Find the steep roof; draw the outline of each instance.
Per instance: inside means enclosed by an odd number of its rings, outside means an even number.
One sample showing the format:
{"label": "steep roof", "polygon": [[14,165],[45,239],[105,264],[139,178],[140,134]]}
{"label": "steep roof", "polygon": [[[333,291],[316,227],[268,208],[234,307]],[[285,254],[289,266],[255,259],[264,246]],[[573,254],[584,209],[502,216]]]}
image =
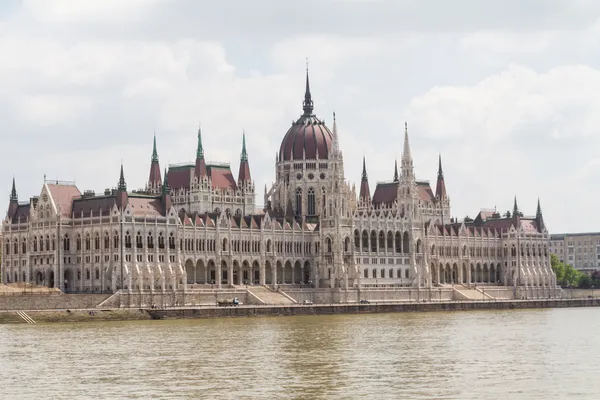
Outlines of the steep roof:
{"label": "steep roof", "polygon": [[396,200],[399,182],[378,182],[372,199],[372,204],[377,205],[385,204],[387,205],[392,204]]}
{"label": "steep roof", "polygon": [[48,187],[51,196],[58,210],[59,209],[62,216],[69,217],[72,215],[72,204],[74,199],[81,197],[81,193],[78,188],[74,185],[70,184],[62,184],[64,183],[52,184],[49,183],[45,185]]}
{"label": "steep roof", "polygon": [[235,180],[231,171],[229,165],[213,164],[208,164],[207,167],[207,171],[212,183],[212,188],[225,189],[236,190],[237,186]]}
{"label": "steep roof", "polygon": [[101,214],[105,216],[110,214],[111,210],[115,203],[115,196],[98,196],[96,197],[74,199],[72,207],[73,214],[75,218],[83,217],[90,217],[90,215],[98,216]]}
{"label": "steep roof", "polygon": [[30,209],[30,203],[26,203],[28,204],[19,204],[15,213],[12,218],[11,223],[17,223],[21,222],[24,223],[29,221]]}
{"label": "steep roof", "polygon": [[425,181],[418,181],[416,182],[417,188],[417,192],[420,200],[424,202],[434,202],[435,198],[434,194],[430,186],[430,183]]}

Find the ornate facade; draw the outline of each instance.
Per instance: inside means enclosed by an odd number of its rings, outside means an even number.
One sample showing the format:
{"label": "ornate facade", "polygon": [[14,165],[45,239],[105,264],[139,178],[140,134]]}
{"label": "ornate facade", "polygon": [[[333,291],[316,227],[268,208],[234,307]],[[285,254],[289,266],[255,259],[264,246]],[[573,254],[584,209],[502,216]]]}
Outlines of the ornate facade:
{"label": "ornate facade", "polygon": [[367,289],[374,286],[415,287],[423,288],[451,284],[462,285],[481,284],[550,289],[557,285],[550,265],[549,238],[539,206],[535,217],[524,217],[515,201],[513,212],[501,215],[493,211],[481,211],[474,220],[457,221],[451,217],[450,199],[447,192],[440,157],[435,194],[428,183],[415,178],[407,126],[399,172],[396,162],[392,181],[378,182],[372,195],[364,159],[359,193],[345,178],[343,159],[335,114],[331,131],[313,112],[313,102],[307,74],[303,111],[284,136],[276,158],[275,182],[264,190],[264,209],[257,210],[255,188],[251,175],[244,134],[237,181],[228,164],[206,163],[199,128],[195,163],[169,166],[162,177],[155,138],[148,182],[144,190],[128,192],[122,165],[118,186],[103,193],[81,192],[73,183],[44,181],[40,194],[25,203],[19,203],[14,179],[7,215],[3,223],[3,242],[2,277],[7,282],[27,282],[56,287],[66,291],[168,291],[236,285],[301,285],[318,288]]}

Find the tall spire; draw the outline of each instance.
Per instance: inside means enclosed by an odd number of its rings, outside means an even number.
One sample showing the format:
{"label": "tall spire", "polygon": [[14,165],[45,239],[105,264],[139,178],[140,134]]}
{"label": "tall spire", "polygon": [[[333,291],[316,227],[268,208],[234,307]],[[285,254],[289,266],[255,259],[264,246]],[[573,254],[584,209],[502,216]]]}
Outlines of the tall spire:
{"label": "tall spire", "polygon": [[164,179],[162,187],[162,194],[165,195],[169,194],[170,192],[168,181],[167,169],[165,167],[164,175]]}
{"label": "tall spire", "polygon": [[16,189],[15,180],[14,176],[13,176],[11,193],[10,194],[10,202],[18,202],[18,197]]}
{"label": "tall spire", "polygon": [[441,159],[441,153],[439,156],[438,174],[437,179],[436,191],[435,196],[438,201],[446,199],[447,197],[443,173]]}
{"label": "tall spire", "polygon": [[118,190],[121,191],[126,191],[127,189],[126,183],[125,181],[123,168],[123,164],[121,162],[120,175],[118,186]]}
{"label": "tall spire", "polygon": [[159,161],[157,152],[156,139],[156,134],[154,131],[153,146],[153,150],[151,162],[156,163]]}
{"label": "tall spire", "polygon": [[308,57],[306,60],[306,84],[304,100],[303,105],[304,115],[312,115],[313,111],[313,101],[311,96],[309,80],[308,65]]}
{"label": "tall spire", "polygon": [[539,198],[538,197],[536,216],[536,220],[537,228],[540,233],[544,232],[545,228],[545,224],[544,222]]}
{"label": "tall spire", "polygon": [[333,113],[333,150],[334,154],[339,154],[340,148],[339,144],[339,140],[337,128],[336,115],[334,111]]}
{"label": "tall spire", "polygon": [[245,135],[245,131],[243,131],[243,141],[242,146],[241,161],[243,162],[247,162],[248,160],[248,158],[246,150],[246,144]]}
{"label": "tall spire", "polygon": [[395,159],[394,174],[393,182],[398,182],[399,180],[398,168],[397,163],[397,159]]}
{"label": "tall spire", "polygon": [[359,196],[359,201],[365,204],[369,204],[371,200],[370,191],[368,180],[368,177],[366,169],[366,162],[364,154],[363,157],[363,167],[361,179],[361,184]]}
{"label": "tall spire", "polygon": [[411,160],[412,162],[412,158],[410,150],[409,138],[408,135],[407,122],[405,122],[405,130],[404,141],[403,156],[403,160]]}
{"label": "tall spire", "polygon": [[196,154],[197,159],[203,159],[204,157],[204,153],[202,143],[201,130],[201,126],[199,125],[198,131],[197,150],[197,156]]}
{"label": "tall spire", "polygon": [[536,214],[536,217],[540,217],[542,216],[542,212],[540,203],[540,199],[538,198]]}
{"label": "tall spire", "polygon": [[518,208],[516,194],[514,198],[513,212],[513,216],[515,216],[519,214],[519,210]]}

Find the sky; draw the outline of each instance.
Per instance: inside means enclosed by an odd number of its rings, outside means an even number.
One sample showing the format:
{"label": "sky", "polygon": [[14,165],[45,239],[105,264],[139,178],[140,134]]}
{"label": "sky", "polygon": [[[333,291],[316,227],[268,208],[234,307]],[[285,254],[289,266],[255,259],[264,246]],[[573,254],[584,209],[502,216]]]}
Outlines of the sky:
{"label": "sky", "polygon": [[78,189],[100,191],[117,185],[121,161],[129,189],[143,188],[148,178],[154,132],[161,165],[194,161],[198,125],[202,126],[205,155],[209,161],[230,162],[237,177],[243,130],[246,134],[251,173],[257,187],[257,204],[263,204],[263,188],[274,181],[275,155],[289,126],[302,112],[306,57],[308,61],[315,111],[330,127],[335,110],[347,179],[359,185],[364,154],[371,188],[393,177],[394,158],[401,158],[405,120],[408,128],[417,179],[435,182],[440,153],[454,218],[475,217],[480,209],[510,210],[516,195],[521,212],[534,216],[538,197],[550,233],[600,231],[599,190],[600,160],[600,2],[593,0],[510,0],[491,2],[472,0],[306,0],[294,2],[275,0],[236,1],[154,0],[3,0],[0,4],[0,147],[3,151],[0,172],[0,197],[7,208],[13,176],[22,202],[40,193],[44,178],[77,182]]}

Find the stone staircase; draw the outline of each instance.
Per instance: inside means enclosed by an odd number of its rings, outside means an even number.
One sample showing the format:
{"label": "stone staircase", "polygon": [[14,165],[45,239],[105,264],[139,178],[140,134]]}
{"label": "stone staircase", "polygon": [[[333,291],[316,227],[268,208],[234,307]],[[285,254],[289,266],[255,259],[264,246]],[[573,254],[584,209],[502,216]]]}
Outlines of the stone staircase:
{"label": "stone staircase", "polygon": [[482,301],[491,299],[486,293],[486,295],[480,291],[476,289],[472,289],[462,286],[455,286],[454,288],[455,300],[459,300]]}
{"label": "stone staircase", "polygon": [[279,292],[274,291],[264,286],[252,286],[247,289],[249,293],[253,295],[255,299],[256,299],[263,304],[274,305],[288,305],[298,303],[289,297]]}

